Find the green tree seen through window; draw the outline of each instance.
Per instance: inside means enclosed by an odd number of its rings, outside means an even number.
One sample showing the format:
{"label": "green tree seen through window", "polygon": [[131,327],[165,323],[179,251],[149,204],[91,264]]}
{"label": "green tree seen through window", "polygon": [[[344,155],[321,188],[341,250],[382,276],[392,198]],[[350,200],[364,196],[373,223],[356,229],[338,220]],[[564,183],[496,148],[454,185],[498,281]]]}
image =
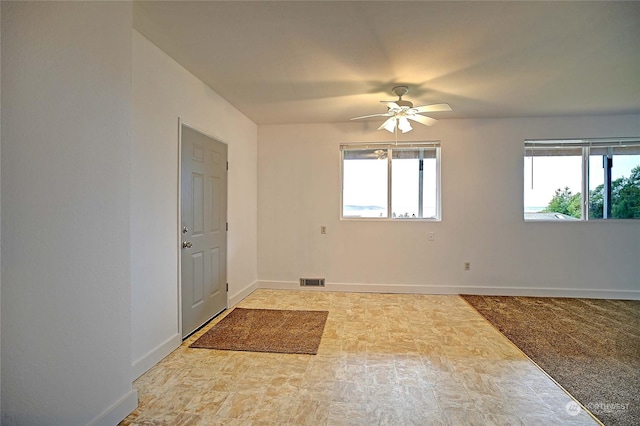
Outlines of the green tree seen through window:
{"label": "green tree seen through window", "polygon": [[[631,219],[640,218],[640,166],[637,166],[632,169],[629,177],[624,177],[614,180],[611,185],[611,196],[612,200],[611,213],[611,218],[624,219]],[[548,205],[542,212],[562,213],[577,218],[581,218],[581,193],[572,194],[570,188],[566,187],[563,189],[558,188]],[[589,218],[594,219],[603,218],[604,193],[604,189],[603,185],[599,185],[593,190],[589,191]]]}
{"label": "green tree seen through window", "polygon": [[557,189],[553,197],[543,212],[560,213],[574,217],[579,218],[581,217],[581,197],[580,193],[572,194],[571,190],[567,187],[563,189]]}
{"label": "green tree seen through window", "polygon": [[[633,218],[640,218],[640,166],[637,166],[632,169],[629,177],[624,177],[617,179],[612,182],[612,199],[611,214],[612,218],[624,219]],[[589,218],[603,218],[604,194],[604,185],[600,185],[590,192]]]}

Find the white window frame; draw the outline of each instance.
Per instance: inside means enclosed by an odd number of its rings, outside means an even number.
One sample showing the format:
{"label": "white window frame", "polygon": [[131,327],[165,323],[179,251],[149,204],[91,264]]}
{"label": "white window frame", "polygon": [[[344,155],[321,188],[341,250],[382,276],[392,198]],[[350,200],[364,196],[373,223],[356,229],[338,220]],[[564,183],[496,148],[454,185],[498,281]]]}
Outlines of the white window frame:
{"label": "white window frame", "polygon": [[[524,140],[524,153],[523,160],[530,156],[536,150],[571,149],[580,149],[582,161],[581,174],[581,218],[574,221],[528,219],[524,218],[525,222],[529,223],[534,222],[556,222],[565,223],[594,221],[601,222],[639,220],[632,218],[627,219],[611,218],[605,218],[589,219],[589,202],[590,192],[589,188],[590,164],[591,149],[596,149],[620,147],[636,147],[640,148],[640,137],[625,137],[621,138],[601,138],[579,139],[529,140]],[[523,218],[524,216],[524,202],[523,204]]]}
{"label": "white window frame", "polygon": [[[422,142],[406,142],[390,143],[386,142],[376,143],[349,143],[340,145],[340,182],[341,186],[340,195],[340,220],[353,221],[419,221],[438,222],[442,220],[441,195],[441,146],[440,141],[426,141]],[[392,157],[388,151],[386,160],[388,169],[387,174],[387,217],[354,217],[344,216],[344,154],[346,151],[379,149],[389,150],[398,149],[414,149],[419,148],[435,149],[436,169],[436,213],[435,218],[414,218],[392,217]],[[422,211],[423,206],[419,205],[419,211]],[[421,189],[423,185],[419,185]]]}

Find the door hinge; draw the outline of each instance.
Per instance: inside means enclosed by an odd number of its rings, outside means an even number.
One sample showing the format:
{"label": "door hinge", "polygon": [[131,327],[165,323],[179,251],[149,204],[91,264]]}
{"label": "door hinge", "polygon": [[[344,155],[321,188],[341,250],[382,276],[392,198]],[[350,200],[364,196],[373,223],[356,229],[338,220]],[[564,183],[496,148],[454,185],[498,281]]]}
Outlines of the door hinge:
{"label": "door hinge", "polygon": [[229,229],[229,225],[227,221],[226,223],[226,231],[230,230]]}
{"label": "door hinge", "polygon": [[226,169],[228,172],[229,168],[229,163],[227,160],[226,165]]}
{"label": "door hinge", "polygon": [[230,284],[226,283],[226,290],[228,293],[229,289],[229,285]]}

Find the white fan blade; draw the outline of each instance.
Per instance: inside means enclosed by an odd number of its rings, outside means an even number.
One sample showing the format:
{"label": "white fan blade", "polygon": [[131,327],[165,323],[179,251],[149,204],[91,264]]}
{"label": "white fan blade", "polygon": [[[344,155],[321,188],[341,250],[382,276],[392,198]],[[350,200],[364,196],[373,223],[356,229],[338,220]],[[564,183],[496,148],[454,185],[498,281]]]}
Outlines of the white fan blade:
{"label": "white fan blade", "polygon": [[395,103],[395,101],[379,101],[382,103],[386,103],[388,107],[388,108],[393,109],[400,109],[400,106]]}
{"label": "white fan blade", "polygon": [[354,120],[368,118],[372,117],[385,116],[390,116],[390,114],[389,113],[386,113],[382,114],[376,114],[363,116],[352,118],[349,120]]}
{"label": "white fan blade", "polygon": [[388,131],[393,133],[393,131],[395,127],[395,120],[396,120],[395,116],[393,116],[385,121],[377,130],[385,129]]}
{"label": "white fan blade", "polygon": [[406,116],[407,118],[418,122],[425,125],[430,126],[436,123],[438,121],[437,120],[430,117],[423,116],[418,114],[414,114],[412,115],[408,115]]}
{"label": "white fan blade", "polygon": [[420,106],[413,108],[411,108],[417,112],[432,112],[447,111],[451,111],[452,109],[449,104],[445,103],[441,103],[439,104],[435,104]]}

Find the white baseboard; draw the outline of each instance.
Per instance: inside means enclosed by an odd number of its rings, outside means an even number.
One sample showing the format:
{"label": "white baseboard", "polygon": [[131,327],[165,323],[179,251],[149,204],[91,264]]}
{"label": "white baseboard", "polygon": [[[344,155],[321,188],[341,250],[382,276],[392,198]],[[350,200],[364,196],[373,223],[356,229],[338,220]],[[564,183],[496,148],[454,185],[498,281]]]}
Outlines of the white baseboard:
{"label": "white baseboard", "polygon": [[118,424],[137,408],[138,404],[138,395],[136,389],[132,389],[126,394],[99,415],[88,424],[91,426],[112,426]]}
{"label": "white baseboard", "polygon": [[228,303],[230,308],[238,304],[242,300],[248,296],[254,291],[258,288],[258,281],[254,281],[254,282],[232,295],[229,296]]}
{"label": "white baseboard", "polygon": [[179,334],[175,334],[153,349],[146,354],[136,360],[132,364],[132,381],[138,378],[161,360],[180,346],[182,342],[182,340]]}
{"label": "white baseboard", "polygon": [[451,286],[383,284],[337,283],[326,283],[325,287],[301,287],[298,281],[272,281],[260,280],[257,288],[271,289],[314,291],[361,292],[402,294],[441,294],[445,295],[460,294],[485,295],[520,296],[553,297],[591,298],[610,299],[640,300],[640,291],[632,290],[619,290],[611,289],[603,290],[585,289],[551,288],[511,287],[469,286],[449,285]]}
{"label": "white baseboard", "polygon": [[[132,381],[139,377],[172,352],[180,346],[182,342],[182,340],[179,334],[171,336],[159,345],[151,350],[146,354],[135,360],[132,364]],[[234,306],[249,295],[258,288],[258,282],[254,280],[254,282],[232,295],[228,299],[229,308]]]}
{"label": "white baseboard", "polygon": [[458,294],[509,296],[555,297],[583,298],[602,299],[640,300],[640,291],[628,290],[616,290],[610,289],[606,290],[596,289],[580,289],[558,288],[529,288],[507,287],[468,287],[463,291],[459,292]]}

